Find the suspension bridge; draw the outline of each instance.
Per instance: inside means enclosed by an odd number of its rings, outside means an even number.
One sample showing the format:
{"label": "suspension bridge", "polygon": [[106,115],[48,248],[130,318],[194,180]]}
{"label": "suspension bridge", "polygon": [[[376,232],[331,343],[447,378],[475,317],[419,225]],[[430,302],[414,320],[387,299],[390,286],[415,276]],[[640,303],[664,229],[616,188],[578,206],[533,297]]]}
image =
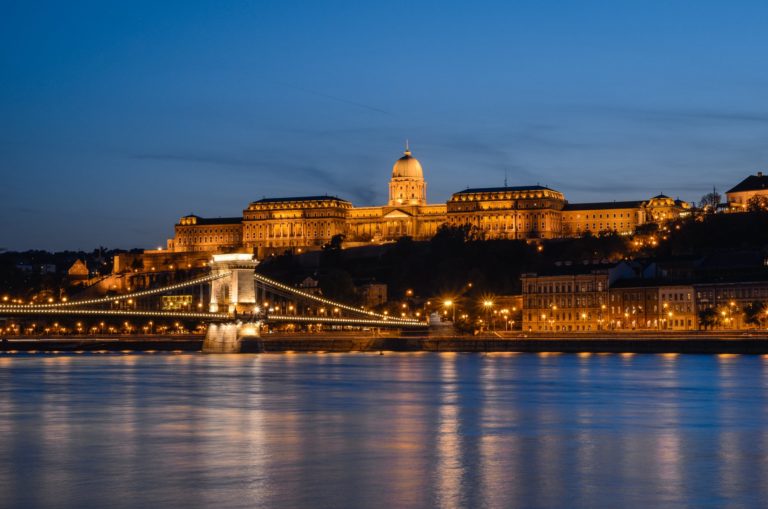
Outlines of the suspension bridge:
{"label": "suspension bridge", "polygon": [[215,254],[209,266],[211,272],[204,276],[155,288],[108,296],[44,304],[0,304],[0,317],[108,317],[157,319],[198,320],[208,324],[204,346],[206,351],[239,351],[240,342],[244,337],[257,336],[264,325],[284,324],[342,326],[399,329],[416,329],[428,327],[426,323],[418,320],[391,316],[329,299],[279,282],[255,272],[258,263],[250,253]]}

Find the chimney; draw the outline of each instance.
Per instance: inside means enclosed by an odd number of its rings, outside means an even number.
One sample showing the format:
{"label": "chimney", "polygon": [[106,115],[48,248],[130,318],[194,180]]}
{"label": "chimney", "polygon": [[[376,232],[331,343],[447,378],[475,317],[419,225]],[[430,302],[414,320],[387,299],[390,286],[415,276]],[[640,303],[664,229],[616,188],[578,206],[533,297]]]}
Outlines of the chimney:
{"label": "chimney", "polygon": [[757,174],[757,176],[761,178],[762,176],[763,178],[763,173],[760,171],[758,171]]}

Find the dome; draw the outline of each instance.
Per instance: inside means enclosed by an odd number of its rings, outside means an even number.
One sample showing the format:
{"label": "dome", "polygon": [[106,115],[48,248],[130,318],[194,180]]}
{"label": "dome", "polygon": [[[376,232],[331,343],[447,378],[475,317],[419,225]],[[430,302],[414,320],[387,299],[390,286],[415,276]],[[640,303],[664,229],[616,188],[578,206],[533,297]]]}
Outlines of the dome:
{"label": "dome", "polygon": [[418,160],[411,155],[411,151],[407,148],[405,149],[404,156],[397,160],[393,167],[392,178],[398,177],[415,178],[423,179],[423,173],[421,165]]}

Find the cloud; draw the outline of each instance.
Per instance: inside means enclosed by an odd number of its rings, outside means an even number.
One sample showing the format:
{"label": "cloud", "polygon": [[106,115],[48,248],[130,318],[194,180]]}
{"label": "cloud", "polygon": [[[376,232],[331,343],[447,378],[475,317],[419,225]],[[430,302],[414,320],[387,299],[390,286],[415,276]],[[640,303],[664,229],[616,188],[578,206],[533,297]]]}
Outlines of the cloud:
{"label": "cloud", "polygon": [[[240,173],[249,170],[259,169],[270,172],[272,183],[276,180],[289,180],[293,188],[298,181],[303,184],[307,182],[323,185],[325,192],[364,203],[371,203],[377,193],[369,187],[317,165],[286,162],[284,159],[264,156],[275,154],[271,151],[257,151],[254,158],[241,158],[214,154],[179,153],[164,152],[154,153],[144,153],[129,155],[131,159],[154,161],[167,161],[228,168]],[[285,196],[290,193],[279,193]]]}
{"label": "cloud", "polygon": [[666,122],[672,122],[690,124],[701,124],[702,121],[713,122],[748,123],[763,123],[768,124],[768,112],[754,111],[746,111],[706,108],[695,109],[691,108],[644,108],[625,106],[585,106],[575,108],[580,111],[586,109],[592,112],[601,112],[641,121]]}

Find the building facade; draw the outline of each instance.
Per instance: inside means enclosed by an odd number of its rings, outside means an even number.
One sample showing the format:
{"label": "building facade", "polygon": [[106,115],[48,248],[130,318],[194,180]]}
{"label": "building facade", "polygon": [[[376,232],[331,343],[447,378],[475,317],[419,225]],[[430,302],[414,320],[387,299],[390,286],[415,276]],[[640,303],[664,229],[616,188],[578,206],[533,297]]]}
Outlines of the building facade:
{"label": "building facade", "polygon": [[621,330],[632,330],[659,329],[661,322],[659,299],[659,288],[657,283],[648,284],[646,280],[628,279],[630,280],[619,281],[609,289],[609,309],[610,317],[609,328]]}
{"label": "building facade", "polygon": [[351,202],[335,196],[310,196],[283,198],[266,198],[250,203],[240,217],[220,218],[205,218],[194,215],[183,216],[175,226],[173,239],[167,241],[168,250],[177,253],[198,251],[212,253],[246,249],[261,257],[269,253],[315,249],[329,242],[336,235],[345,235],[345,245],[363,245],[367,243],[392,241],[404,236],[423,241],[434,236],[441,225],[471,225],[480,236],[489,239],[547,239],[608,231],[629,234],[638,226],[654,218],[668,220],[685,214],[689,205],[661,195],[646,201],[569,204],[562,193],[544,186],[510,186],[487,188],[469,188],[455,193],[444,204],[428,204],[426,197],[427,186],[420,163],[407,147],[404,155],[394,163],[389,184],[388,200],[385,206],[354,207]]}
{"label": "building facade", "polygon": [[609,289],[612,283],[618,279],[632,277],[636,272],[626,261],[615,264],[597,265],[574,265],[557,267],[545,273],[529,273],[521,275],[523,296],[523,330],[531,332],[586,332],[607,329],[610,321],[609,302]]}
{"label": "building facade", "polygon": [[768,305],[768,280],[751,281],[745,281],[700,283],[694,285],[695,305],[698,314],[708,309],[715,311],[717,327],[731,329],[748,328],[755,325],[746,323],[745,311],[747,307],[756,304],[761,306],[759,315],[763,323],[768,322],[768,308],[764,307]]}
{"label": "building facade", "polygon": [[764,176],[762,172],[758,172],[757,175],[751,175],[732,188],[726,191],[726,195],[729,208],[735,211],[742,211],[747,210],[750,200],[756,197],[761,197],[768,200],[768,176]]}
{"label": "building facade", "polygon": [[568,204],[562,210],[562,235],[567,236],[578,236],[588,231],[596,233],[604,231],[613,231],[623,234],[631,234],[637,226],[644,224],[647,220],[647,212],[641,201],[624,201],[620,202],[612,202]]}

